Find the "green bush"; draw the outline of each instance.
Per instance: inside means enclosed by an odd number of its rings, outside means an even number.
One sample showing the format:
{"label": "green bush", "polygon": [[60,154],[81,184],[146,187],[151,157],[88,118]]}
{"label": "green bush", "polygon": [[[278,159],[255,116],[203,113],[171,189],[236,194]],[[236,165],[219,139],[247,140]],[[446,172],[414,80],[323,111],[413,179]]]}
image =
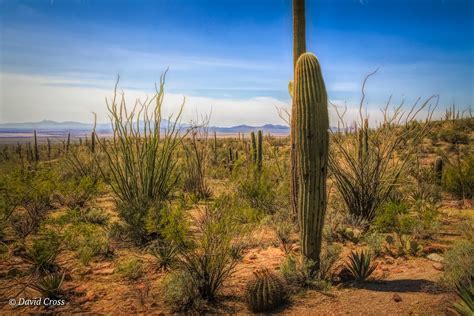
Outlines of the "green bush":
{"label": "green bush", "polygon": [[129,258],[119,263],[117,270],[118,273],[123,277],[130,280],[136,280],[142,276],[145,273],[143,263],[142,261],[136,258]]}
{"label": "green bush", "polygon": [[195,220],[192,226],[195,234],[190,240],[190,244],[185,247],[179,247],[180,252],[178,265],[182,275],[188,276],[190,281],[188,286],[193,288],[192,293],[196,293],[198,300],[214,301],[216,298],[224,283],[234,272],[235,267],[238,261],[240,250],[240,241],[243,235],[246,230],[245,225],[241,225],[237,219],[235,208],[227,208],[217,203],[205,206],[200,213],[195,215]]}
{"label": "green bush", "polygon": [[183,312],[191,310],[198,310],[203,302],[200,298],[198,293],[195,287],[190,286],[192,283],[191,276],[186,271],[180,270],[176,270],[166,275],[162,284],[165,301],[172,306],[174,312]]}
{"label": "green bush", "polygon": [[239,180],[237,187],[238,196],[248,203],[253,208],[264,211],[268,214],[273,213],[276,209],[277,206],[276,201],[276,193],[275,189],[276,185],[271,180],[267,172],[264,169],[261,174],[256,172],[252,175],[248,174]]}
{"label": "green bush", "polygon": [[458,284],[467,287],[471,287],[474,274],[474,242],[471,240],[459,240],[445,253],[444,274],[442,278],[442,284],[454,290]]}
{"label": "green bush", "polygon": [[57,270],[58,266],[56,262],[56,259],[59,254],[61,250],[62,238],[56,233],[52,231],[46,231],[37,238],[33,240],[32,244],[26,247],[25,253],[21,255],[24,260],[32,264],[33,270],[40,273],[47,272],[54,272]]}
{"label": "green bush", "polygon": [[368,279],[375,269],[376,269],[376,265],[373,264],[371,255],[367,252],[362,251],[359,253],[355,252],[351,252],[351,254],[347,263],[347,267],[351,273],[355,281],[362,282]]}
{"label": "green bush", "polygon": [[67,228],[64,234],[65,245],[71,250],[76,252],[77,256],[81,262],[86,265],[92,260],[92,258],[98,255],[110,255],[110,249],[107,234],[103,228],[97,225],[89,223],[80,222],[72,225]]}
{"label": "green bush", "polygon": [[469,199],[474,197],[474,155],[468,155],[466,158],[461,160],[457,163],[452,163],[446,164],[443,174],[442,183],[443,189],[448,192],[452,194],[458,198],[464,198]]}

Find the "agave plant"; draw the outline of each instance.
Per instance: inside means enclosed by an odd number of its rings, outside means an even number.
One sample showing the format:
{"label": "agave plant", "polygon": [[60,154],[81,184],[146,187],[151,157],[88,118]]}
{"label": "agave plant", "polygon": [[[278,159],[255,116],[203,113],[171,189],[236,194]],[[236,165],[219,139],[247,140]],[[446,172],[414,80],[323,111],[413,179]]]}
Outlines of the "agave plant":
{"label": "agave plant", "polygon": [[463,315],[474,315],[474,294],[470,288],[469,287],[462,284],[457,284],[456,287],[456,292],[457,296],[460,298],[460,301],[453,304],[454,309],[460,314]]}
{"label": "agave plant", "polygon": [[65,277],[65,273],[59,274],[61,273],[54,273],[45,276],[41,278],[34,283],[29,286],[39,292],[45,297],[52,299],[58,299],[62,297],[64,293],[61,288]]}
{"label": "agave plant", "polygon": [[367,252],[363,251],[359,253],[352,251],[347,264],[349,270],[356,281],[361,282],[367,280],[370,275],[372,274],[376,267],[376,265],[372,263],[372,259],[371,255]]}

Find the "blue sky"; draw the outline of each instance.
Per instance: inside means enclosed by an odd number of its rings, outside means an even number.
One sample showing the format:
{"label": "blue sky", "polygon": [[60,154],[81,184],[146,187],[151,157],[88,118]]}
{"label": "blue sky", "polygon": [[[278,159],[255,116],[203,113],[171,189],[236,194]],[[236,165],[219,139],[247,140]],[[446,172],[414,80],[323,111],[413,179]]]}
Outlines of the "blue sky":
{"label": "blue sky", "polygon": [[[121,86],[133,96],[151,91],[161,72],[169,66],[167,90],[172,97],[168,101],[176,103],[181,94],[188,96],[189,112],[213,110],[213,123],[221,125],[271,123],[281,122],[276,114],[275,105],[286,106],[290,104],[287,85],[292,75],[292,28],[290,0],[160,0],[151,1],[95,0],[34,0],[28,1],[0,0],[0,72],[1,76],[0,121],[18,121],[47,119],[89,121],[93,110],[105,115],[104,96],[109,95],[117,74],[121,76]],[[376,111],[392,93],[396,102],[404,98],[408,101],[440,93],[440,106],[456,103],[460,107],[466,108],[473,104],[474,38],[473,0],[307,0],[307,47],[320,59],[330,99],[339,104],[345,101],[351,106],[357,106],[362,80],[366,74],[380,66],[379,73],[368,83],[368,109]]]}

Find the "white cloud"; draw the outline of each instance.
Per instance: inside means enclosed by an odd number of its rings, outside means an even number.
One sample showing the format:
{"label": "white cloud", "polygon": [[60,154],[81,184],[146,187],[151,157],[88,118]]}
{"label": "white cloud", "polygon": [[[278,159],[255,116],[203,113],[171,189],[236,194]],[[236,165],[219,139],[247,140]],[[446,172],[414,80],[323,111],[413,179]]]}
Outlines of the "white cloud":
{"label": "white cloud", "polygon": [[[48,119],[59,121],[70,121],[93,122],[93,112],[97,114],[99,121],[106,121],[108,117],[104,98],[112,98],[112,88],[114,83],[110,82],[111,89],[97,88],[89,85],[107,86],[107,82],[99,80],[90,80],[85,81],[43,76],[31,76],[8,73],[0,73],[0,122],[21,122]],[[195,118],[197,114],[212,113],[211,124],[222,126],[229,126],[239,124],[261,125],[267,123],[282,124],[275,107],[286,107],[290,105],[271,97],[259,97],[244,99],[224,99],[194,96],[187,96],[182,121],[187,122]],[[174,93],[165,93],[163,112],[165,117],[177,112],[185,95]],[[147,94],[151,97],[153,86],[149,91],[131,90],[124,90],[127,103],[132,106],[137,98],[145,99]]]}

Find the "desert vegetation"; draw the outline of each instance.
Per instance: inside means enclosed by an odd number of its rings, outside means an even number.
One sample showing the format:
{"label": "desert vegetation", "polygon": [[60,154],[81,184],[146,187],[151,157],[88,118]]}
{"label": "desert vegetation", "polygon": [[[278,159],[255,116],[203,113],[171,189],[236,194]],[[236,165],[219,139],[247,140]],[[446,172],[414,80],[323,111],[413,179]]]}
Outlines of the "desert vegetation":
{"label": "desert vegetation", "polygon": [[[473,315],[474,223],[472,204],[474,184],[474,157],[473,153],[474,121],[470,113],[460,113],[449,107],[444,118],[433,119],[435,109],[439,109],[437,96],[418,101],[410,107],[388,103],[381,106],[384,121],[378,122],[363,114],[365,87],[371,74],[363,81],[359,117],[355,122],[346,122],[344,107],[330,106],[318,58],[305,49],[304,18],[304,1],[294,0],[295,48],[294,78],[289,86],[292,103],[290,119],[291,133],[288,137],[266,135],[260,130],[223,138],[209,127],[210,118],[206,114],[185,125],[181,122],[181,110],[166,119],[162,116],[166,71],[162,75],[153,96],[128,104],[117,83],[107,103],[113,134],[107,138],[94,129],[86,138],[39,139],[35,130],[29,142],[0,146],[0,295],[2,312],[176,313],[181,312],[211,313],[312,312],[327,314],[349,312],[360,314],[396,313]],[[8,299],[44,297],[58,303],[47,306],[8,305]],[[331,110],[339,119],[338,128],[328,126]]]}

